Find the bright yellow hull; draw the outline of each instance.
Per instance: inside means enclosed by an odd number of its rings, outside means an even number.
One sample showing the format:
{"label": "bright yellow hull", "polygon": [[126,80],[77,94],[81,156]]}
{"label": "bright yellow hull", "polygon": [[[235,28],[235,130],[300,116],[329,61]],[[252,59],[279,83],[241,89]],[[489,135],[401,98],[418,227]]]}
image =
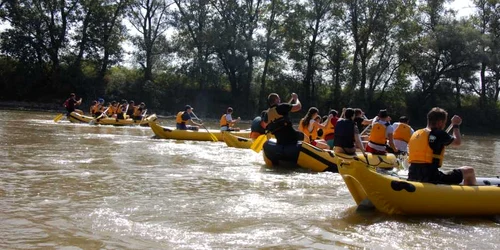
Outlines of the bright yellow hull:
{"label": "bright yellow hull", "polygon": [[377,210],[389,214],[416,215],[500,215],[500,187],[496,186],[472,186],[450,185],[437,185],[433,184],[407,181],[401,178],[378,173],[372,167],[368,167],[364,160],[345,159],[338,162],[338,168],[353,198],[358,205],[361,203],[366,204],[367,199],[374,205]]}
{"label": "bright yellow hull", "polygon": [[[206,129],[201,129],[197,131],[187,130],[178,130],[174,128],[164,127],[156,123],[151,123],[150,126],[153,131],[155,135],[162,139],[190,140],[201,141],[213,141],[210,133],[214,135],[219,141],[223,141],[223,134],[228,132],[223,132],[219,130],[209,130],[210,134]],[[230,132],[230,133],[240,137],[244,137],[248,138],[251,132],[248,131],[240,131],[236,132]]]}
{"label": "bright yellow hull", "polygon": [[142,122],[140,121],[135,121],[132,119],[122,119],[118,120],[114,118],[101,118],[97,120],[94,120],[94,118],[89,116],[81,115],[75,112],[72,112],[68,117],[69,121],[73,123],[89,123],[93,121],[92,123],[97,124],[104,125],[127,126],[134,125],[149,126],[149,124],[157,120],[157,118],[155,114],[149,116],[145,118]]}
{"label": "bright yellow hull", "polygon": [[253,141],[252,139],[234,135],[235,134],[225,132],[223,137],[224,139],[224,141],[228,147],[233,147],[237,148],[250,149],[251,144],[252,146]]}

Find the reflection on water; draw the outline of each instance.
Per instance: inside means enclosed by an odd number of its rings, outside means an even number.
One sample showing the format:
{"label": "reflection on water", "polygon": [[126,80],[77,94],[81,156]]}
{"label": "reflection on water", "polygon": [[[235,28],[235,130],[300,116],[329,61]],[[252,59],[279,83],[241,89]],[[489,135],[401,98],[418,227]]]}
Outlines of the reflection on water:
{"label": "reflection on water", "polygon": [[[76,247],[86,249],[113,248],[127,249],[218,248],[305,248],[328,249],[334,247],[351,248],[402,249],[423,248],[440,249],[475,248],[479,249],[494,248],[500,243],[498,225],[488,218],[401,217],[384,215],[376,212],[360,213],[355,211],[354,203],[340,176],[332,173],[273,172],[265,169],[260,155],[248,150],[229,148],[222,142],[185,142],[152,139],[150,128],[92,126],[67,122],[53,123],[54,114],[11,111],[0,111],[0,157],[2,155],[0,181],[0,248],[8,249]],[[473,165],[480,175],[498,175],[500,163],[495,156],[500,153],[499,138],[466,136],[461,147],[448,150],[445,166]]]}

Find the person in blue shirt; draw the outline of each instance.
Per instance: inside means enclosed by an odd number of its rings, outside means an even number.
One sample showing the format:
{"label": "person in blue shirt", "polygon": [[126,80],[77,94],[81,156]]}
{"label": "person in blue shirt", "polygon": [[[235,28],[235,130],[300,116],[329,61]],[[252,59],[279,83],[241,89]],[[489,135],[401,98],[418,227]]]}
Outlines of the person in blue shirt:
{"label": "person in blue shirt", "polygon": [[[195,130],[195,131],[199,130],[199,127],[204,125],[203,124],[194,122],[192,119],[191,114],[193,109],[190,105],[186,105],[184,111],[179,111],[176,117],[176,128],[180,130]],[[188,122],[194,125],[195,126],[187,125],[187,124]]]}

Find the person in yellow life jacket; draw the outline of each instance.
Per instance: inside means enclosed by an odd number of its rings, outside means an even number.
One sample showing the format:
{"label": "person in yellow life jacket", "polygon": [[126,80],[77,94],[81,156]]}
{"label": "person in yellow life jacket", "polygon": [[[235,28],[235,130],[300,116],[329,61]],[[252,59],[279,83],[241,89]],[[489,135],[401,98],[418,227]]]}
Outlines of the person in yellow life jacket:
{"label": "person in yellow life jacket", "polygon": [[133,117],[132,115],[134,121],[141,121],[143,118],[144,111],[146,110],[145,108],[145,104],[146,103],[142,102],[139,104],[141,105],[135,106],[133,113]]}
{"label": "person in yellow life jacket", "polygon": [[91,104],[89,112],[92,117],[95,117],[95,114],[98,109],[98,102],[95,100],[91,102],[93,103]]}
{"label": "person in yellow life jacket", "polygon": [[409,123],[409,119],[405,116],[401,116],[398,122],[393,123],[392,126],[394,130],[393,137],[394,135],[394,143],[398,151],[407,153],[408,151],[408,143],[414,131],[412,127],[408,125]]}
{"label": "person in yellow life jacket", "polygon": [[235,128],[234,125],[235,124],[241,120],[239,116],[235,121],[232,117],[233,109],[232,107],[228,107],[225,114],[222,115],[220,121],[220,130],[223,131],[239,131],[239,128]]}
{"label": "person in yellow life jacket", "polygon": [[[191,114],[193,109],[190,105],[186,105],[184,111],[180,111],[176,116],[176,128],[180,130],[193,130],[198,131],[200,126],[204,126],[203,125],[202,123],[197,123],[192,120]],[[195,126],[193,126],[187,125],[187,122],[189,122]]]}
{"label": "person in yellow life jacket", "polygon": [[319,110],[315,107],[310,107],[304,118],[302,118],[300,122],[298,127],[300,132],[304,133],[304,141],[310,144],[319,148],[326,149],[330,149],[326,142],[322,139],[318,139],[318,129],[325,128],[326,123],[321,123],[316,121],[316,118],[319,117]]}
{"label": "person in yellow life jacket", "polygon": [[268,103],[270,107],[266,112],[263,118],[264,121],[267,125],[265,129],[274,135],[276,139],[276,144],[281,145],[293,145],[298,143],[296,142],[303,140],[304,136],[301,132],[295,130],[291,121],[289,117],[289,112],[296,112],[300,111],[302,106],[300,102],[296,93],[291,93],[291,98],[289,103],[282,103],[279,95],[275,93],[271,93],[268,97]]}
{"label": "person in yellow life jacket", "polygon": [[266,134],[266,128],[267,124],[263,121],[262,116],[263,118],[266,114],[266,111],[262,111],[260,115],[255,117],[252,121],[250,130],[251,128],[250,138],[254,140],[258,138],[261,135]]}
{"label": "person in yellow life jacket", "polygon": [[390,118],[388,114],[387,110],[380,110],[377,117],[373,121],[368,143],[366,146],[366,152],[371,152],[369,153],[380,155],[385,155],[387,152],[386,148],[387,146],[387,140],[389,143],[389,145],[393,152],[397,153],[398,151],[394,144],[393,132],[394,132],[393,128],[390,123]]}
{"label": "person in yellow life jacket", "polygon": [[459,184],[463,181],[463,185],[476,185],[475,170],[471,167],[462,167],[443,173],[439,169],[442,165],[444,157],[445,147],[451,145],[461,145],[461,136],[459,126],[462,122],[462,119],[456,115],[452,117],[451,122],[453,129],[453,136],[451,136],[444,130],[448,115],[446,111],[438,107],[433,107],[427,115],[427,127],[416,131],[411,137],[408,145],[409,151],[409,161],[410,165],[408,175],[408,180],[438,184],[444,184],[455,185]]}

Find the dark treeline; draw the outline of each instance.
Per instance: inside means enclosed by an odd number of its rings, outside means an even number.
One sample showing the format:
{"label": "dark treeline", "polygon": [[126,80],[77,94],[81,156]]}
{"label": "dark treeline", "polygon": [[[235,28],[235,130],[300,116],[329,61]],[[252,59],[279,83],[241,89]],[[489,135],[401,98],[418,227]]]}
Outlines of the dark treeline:
{"label": "dark treeline", "polygon": [[[474,14],[464,18],[457,18],[452,10],[447,9],[446,0],[238,0],[4,0],[0,6],[0,19],[9,26],[0,33],[0,99],[4,101],[31,101],[61,103],[71,91],[88,101],[101,97],[107,100],[132,99],[146,102],[149,108],[173,114],[188,103],[205,116],[219,116],[229,104],[238,115],[249,119],[266,107],[266,96],[271,92],[277,92],[286,100],[291,92],[297,92],[305,108],[316,105],[324,115],[331,107],[340,110],[346,106],[363,108],[370,117],[381,108],[387,108],[393,117],[408,115],[416,126],[421,126],[430,107],[439,106],[464,117],[464,125],[477,131],[493,131],[500,119],[499,93],[500,89],[500,0],[474,0]],[[134,47],[133,53],[127,54],[122,47],[126,43]]]}

